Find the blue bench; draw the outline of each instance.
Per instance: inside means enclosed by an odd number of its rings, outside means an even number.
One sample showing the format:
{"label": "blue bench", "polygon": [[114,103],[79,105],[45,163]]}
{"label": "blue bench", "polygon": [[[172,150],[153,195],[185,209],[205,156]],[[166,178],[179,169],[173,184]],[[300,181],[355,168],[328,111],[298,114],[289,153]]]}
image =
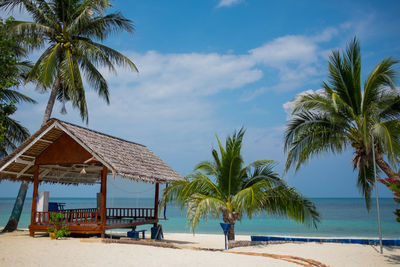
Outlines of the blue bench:
{"label": "blue bench", "polygon": [[145,239],[145,231],[147,230],[134,230],[127,232],[127,237],[134,238],[138,239],[139,237],[139,233],[142,233],[142,239]]}
{"label": "blue bench", "polygon": [[48,211],[51,212],[55,212],[64,211],[64,208],[66,204],[65,203],[55,202],[49,202],[48,205]]}

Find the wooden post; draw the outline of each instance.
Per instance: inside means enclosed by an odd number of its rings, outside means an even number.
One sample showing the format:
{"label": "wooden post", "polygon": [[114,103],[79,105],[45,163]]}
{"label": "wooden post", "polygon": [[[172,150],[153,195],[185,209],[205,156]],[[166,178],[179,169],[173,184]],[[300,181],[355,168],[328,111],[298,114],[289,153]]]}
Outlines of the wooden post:
{"label": "wooden post", "polygon": [[107,181],[107,167],[103,165],[103,169],[101,175],[102,175],[101,182],[101,191],[102,195],[101,210],[101,230],[102,228],[101,238],[104,238],[105,236],[106,215],[106,199]]}
{"label": "wooden post", "polygon": [[155,226],[157,226],[158,220],[158,207],[159,205],[158,206],[159,196],[159,183],[156,183],[155,188],[155,194],[154,211],[154,219],[156,219],[157,221],[154,225]]}
{"label": "wooden post", "polygon": [[[34,184],[32,200],[31,219],[31,225],[32,227],[35,223],[36,218],[37,202],[36,198],[38,193],[38,185],[39,167],[40,166],[35,164],[34,175],[34,179],[33,184]],[[32,230],[30,230],[30,236],[33,237],[34,237],[34,231]]]}

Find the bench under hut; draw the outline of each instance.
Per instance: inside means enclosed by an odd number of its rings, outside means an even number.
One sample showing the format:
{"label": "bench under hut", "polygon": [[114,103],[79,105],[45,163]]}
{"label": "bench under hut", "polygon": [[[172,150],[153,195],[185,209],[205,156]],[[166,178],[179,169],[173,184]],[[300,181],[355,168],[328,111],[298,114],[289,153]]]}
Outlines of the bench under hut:
{"label": "bench under hut", "polygon": [[[100,184],[101,204],[99,208],[81,209],[68,209],[61,211],[64,215],[66,225],[71,233],[82,233],[101,234],[103,238],[107,229],[118,229],[122,228],[135,229],[137,225],[150,224],[156,226],[159,220],[158,211],[159,184],[166,184],[183,178],[149,149],[143,145],[128,141],[59,120],[52,118],[34,134],[0,162],[0,180],[23,181],[33,182],[33,193],[31,215],[31,222],[29,226],[30,235],[34,236],[35,232],[46,232],[51,223],[51,216],[49,211],[37,211],[37,197],[39,184],[45,182],[67,184]],[[107,208],[106,198],[107,194],[107,175],[111,175],[115,178],[124,178],[142,182],[147,182],[155,185],[155,191],[154,208]]]}

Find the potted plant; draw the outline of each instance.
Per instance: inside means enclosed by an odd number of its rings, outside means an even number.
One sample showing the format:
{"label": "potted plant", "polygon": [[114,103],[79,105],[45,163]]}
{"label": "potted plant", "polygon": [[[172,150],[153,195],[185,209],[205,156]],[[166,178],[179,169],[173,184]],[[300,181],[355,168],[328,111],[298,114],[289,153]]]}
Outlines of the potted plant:
{"label": "potted plant", "polygon": [[56,239],[55,238],[55,235],[57,231],[57,230],[56,228],[52,226],[53,227],[48,227],[48,232],[51,239],[52,240]]}
{"label": "potted plant", "polygon": [[61,238],[67,236],[68,236],[72,233],[68,231],[68,230],[67,226],[63,225],[64,223],[65,214],[56,212],[52,212],[51,214],[50,212],[50,222],[53,226],[48,227],[48,232],[52,240]]}

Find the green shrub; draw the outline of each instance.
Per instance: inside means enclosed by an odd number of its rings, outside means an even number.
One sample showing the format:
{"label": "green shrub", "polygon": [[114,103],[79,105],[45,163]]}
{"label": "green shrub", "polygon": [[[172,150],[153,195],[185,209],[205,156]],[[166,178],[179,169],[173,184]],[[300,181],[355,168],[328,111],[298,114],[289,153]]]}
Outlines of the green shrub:
{"label": "green shrub", "polygon": [[48,227],[48,232],[51,233],[55,233],[55,238],[58,239],[67,236],[68,236],[72,233],[68,230],[67,226],[63,225],[65,220],[65,214],[56,212],[52,212],[51,214],[50,212],[50,222],[53,226]]}

